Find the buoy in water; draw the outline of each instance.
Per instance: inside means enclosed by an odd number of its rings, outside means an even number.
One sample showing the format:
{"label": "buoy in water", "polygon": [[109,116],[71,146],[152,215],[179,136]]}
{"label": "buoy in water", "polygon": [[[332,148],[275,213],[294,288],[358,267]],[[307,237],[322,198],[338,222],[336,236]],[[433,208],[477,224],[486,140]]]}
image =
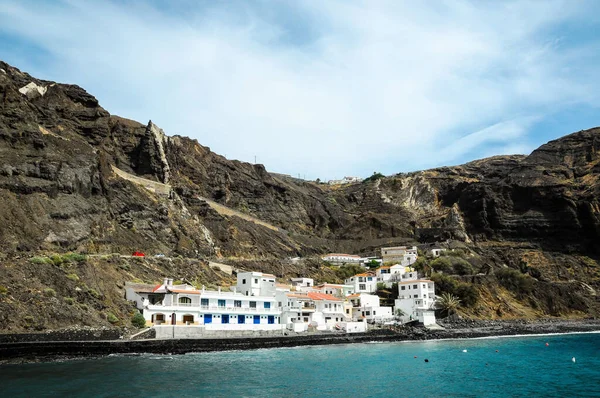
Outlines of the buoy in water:
{"label": "buoy in water", "polygon": [[463,349],[462,352],[464,353],[468,352],[467,349]]}
{"label": "buoy in water", "polygon": [[549,346],[549,343],[547,342],[544,344],[547,346]]}
{"label": "buoy in water", "polygon": [[429,360],[427,359],[425,359],[424,362],[429,362]]}
{"label": "buoy in water", "polygon": [[575,363],[576,362],[576,358],[574,357],[572,357],[572,362]]}
{"label": "buoy in water", "polygon": [[415,360],[417,357],[418,356],[414,356]]}
{"label": "buoy in water", "polygon": [[499,350],[495,350],[495,352],[499,352]]}

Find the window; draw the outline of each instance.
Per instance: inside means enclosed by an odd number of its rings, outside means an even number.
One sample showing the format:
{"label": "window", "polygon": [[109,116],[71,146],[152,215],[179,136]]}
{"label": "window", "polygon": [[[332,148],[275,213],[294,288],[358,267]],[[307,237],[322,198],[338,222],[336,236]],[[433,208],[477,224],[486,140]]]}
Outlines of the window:
{"label": "window", "polygon": [[418,298],[418,295],[414,295],[414,298]]}
{"label": "window", "polygon": [[192,299],[188,297],[180,297],[179,300],[179,304],[186,305],[191,305]]}
{"label": "window", "polygon": [[373,315],[376,315],[376,311],[373,311]]}
{"label": "window", "polygon": [[242,304],[241,300],[235,300],[234,303],[234,307],[239,308],[242,306],[241,302]]}
{"label": "window", "polygon": [[256,308],[257,304],[256,301],[251,301],[249,302],[250,308]]}
{"label": "window", "polygon": [[225,307],[226,303],[226,300],[219,299],[218,302],[218,307]]}
{"label": "window", "polygon": [[414,286],[413,284],[413,289],[417,289],[418,287],[419,286],[415,284]]}
{"label": "window", "polygon": [[366,285],[364,284],[360,284],[359,286],[359,290],[366,290]]}
{"label": "window", "polygon": [[227,324],[229,323],[229,315],[222,315],[222,322],[220,323]]}
{"label": "window", "polygon": [[246,279],[243,279],[242,282],[242,284],[246,284]]}
{"label": "window", "polygon": [[255,278],[254,283],[257,284],[258,284],[258,280],[259,282],[258,278]]}
{"label": "window", "polygon": [[349,314],[350,312],[350,310],[348,309],[346,309],[346,314]]}
{"label": "window", "polygon": [[370,316],[370,311],[366,311],[366,315],[369,316]]}
{"label": "window", "polygon": [[271,307],[271,303],[269,302],[264,302],[264,308],[266,309],[270,309]]}
{"label": "window", "polygon": [[209,303],[209,299],[203,298],[201,300],[201,306],[206,307],[208,307]]}
{"label": "window", "polygon": [[423,285],[424,290],[427,286],[426,284],[423,284]]}
{"label": "window", "polygon": [[367,279],[368,281],[372,281],[372,277],[368,277]]}
{"label": "window", "polygon": [[194,323],[194,316],[192,315],[184,315],[183,318],[183,322],[187,324],[188,322],[190,323]]}
{"label": "window", "polygon": [[405,286],[401,286],[401,290],[405,290]]}

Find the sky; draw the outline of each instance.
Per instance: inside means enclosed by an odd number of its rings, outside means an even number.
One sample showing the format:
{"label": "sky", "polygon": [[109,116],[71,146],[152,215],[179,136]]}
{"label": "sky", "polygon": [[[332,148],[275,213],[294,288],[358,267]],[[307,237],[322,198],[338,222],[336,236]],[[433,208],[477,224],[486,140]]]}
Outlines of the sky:
{"label": "sky", "polygon": [[322,180],[354,176],[369,177],[374,171],[389,174],[457,164],[494,155],[527,154],[547,141],[600,124],[600,2],[594,0],[486,1],[441,0],[423,1],[382,0],[248,1],[90,1],[58,0],[54,1],[4,0],[0,4],[0,59],[38,78],[76,84],[88,90],[110,113],[146,123],[150,119],[168,134],[189,136],[227,158],[264,164],[269,171]]}

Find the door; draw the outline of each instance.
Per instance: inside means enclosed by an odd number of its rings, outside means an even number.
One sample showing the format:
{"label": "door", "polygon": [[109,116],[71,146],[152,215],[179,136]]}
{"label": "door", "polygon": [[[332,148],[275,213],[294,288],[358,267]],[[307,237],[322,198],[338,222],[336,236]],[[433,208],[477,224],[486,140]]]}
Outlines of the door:
{"label": "door", "polygon": [[212,323],[212,314],[204,314],[204,324],[208,324]]}
{"label": "door", "polygon": [[172,325],[176,325],[176,313],[172,313],[171,319],[171,323]]}
{"label": "door", "polygon": [[246,315],[238,315],[238,324],[245,324],[245,321]]}
{"label": "door", "polygon": [[253,319],[253,323],[256,324],[260,324],[260,315],[254,315]]}

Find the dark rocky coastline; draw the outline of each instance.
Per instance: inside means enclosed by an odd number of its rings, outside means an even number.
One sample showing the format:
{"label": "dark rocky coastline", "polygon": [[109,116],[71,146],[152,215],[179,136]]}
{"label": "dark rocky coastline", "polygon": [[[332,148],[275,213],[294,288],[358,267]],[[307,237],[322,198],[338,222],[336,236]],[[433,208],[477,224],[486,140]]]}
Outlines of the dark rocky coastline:
{"label": "dark rocky coastline", "polygon": [[[410,341],[489,337],[496,336],[529,335],[555,333],[600,332],[600,319],[574,321],[558,320],[530,321],[478,321],[462,320],[444,324],[445,330],[431,330],[418,327],[403,326],[392,329],[378,329],[365,333],[350,334],[328,333],[293,336],[251,338],[150,340],[94,340],[33,341],[29,336],[23,339],[9,338],[5,335],[0,340],[0,363],[52,361],[61,359],[104,356],[114,354],[166,354],[173,355],[199,352],[306,346],[376,342]],[[89,333],[92,337],[99,334]],[[100,335],[107,335],[105,330]]]}

